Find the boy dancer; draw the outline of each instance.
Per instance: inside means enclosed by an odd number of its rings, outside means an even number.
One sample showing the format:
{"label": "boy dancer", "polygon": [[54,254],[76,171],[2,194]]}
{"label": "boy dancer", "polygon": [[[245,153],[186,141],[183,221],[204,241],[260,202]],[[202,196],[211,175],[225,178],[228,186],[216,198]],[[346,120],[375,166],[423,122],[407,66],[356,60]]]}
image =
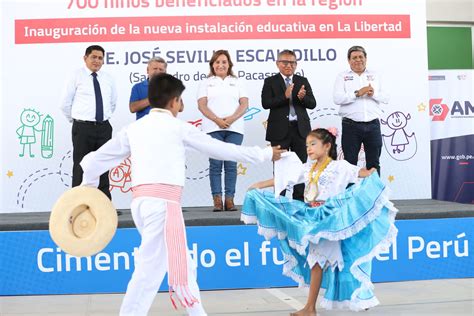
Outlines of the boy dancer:
{"label": "boy dancer", "polygon": [[181,95],[185,88],[181,81],[168,74],[160,74],[150,80],[148,97],[152,108],[149,115],[127,126],[98,150],[87,155],[80,164],[84,172],[82,185],[97,186],[100,175],[130,156],[133,168],[133,198],[131,209],[134,222],[142,238],[136,261],[135,270],[129,283],[120,311],[120,315],[146,315],[152,303],[166,272],[168,272],[168,282],[172,303],[176,307],[173,295],[177,297],[179,303],[186,308],[189,315],[206,315],[202,305],[196,278],[196,268],[188,252],[183,218],[180,204],[181,194],[185,179],[185,149],[189,147],[220,160],[235,160],[253,163],[279,159],[282,150],[275,148],[244,147],[218,141],[200,131],[193,126],[176,118],[177,114],[183,110]]}

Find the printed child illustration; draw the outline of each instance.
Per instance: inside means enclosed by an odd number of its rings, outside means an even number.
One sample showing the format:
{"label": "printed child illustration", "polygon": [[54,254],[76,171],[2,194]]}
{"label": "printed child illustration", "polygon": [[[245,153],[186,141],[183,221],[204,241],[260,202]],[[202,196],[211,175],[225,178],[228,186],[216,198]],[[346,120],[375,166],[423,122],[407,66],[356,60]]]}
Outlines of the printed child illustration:
{"label": "printed child illustration", "polygon": [[24,109],[20,116],[20,121],[22,125],[16,130],[16,132],[20,140],[20,144],[22,145],[22,153],[19,154],[19,157],[23,157],[25,154],[25,147],[28,146],[29,154],[30,157],[34,157],[36,156],[32,153],[31,144],[35,144],[37,141],[36,136],[36,132],[41,132],[41,130],[36,127],[40,122],[41,118],[41,114],[33,109]]}
{"label": "printed child illustration", "polygon": [[385,121],[381,119],[381,124],[386,125],[391,131],[391,133],[387,135],[383,134],[384,145],[388,153],[396,160],[406,160],[412,158],[416,152],[417,145],[415,133],[408,134],[406,130],[408,122],[411,118],[410,114],[405,115],[403,112],[398,111],[389,115]]}
{"label": "printed child illustration", "polygon": [[120,189],[121,193],[125,193],[131,190],[131,162],[129,158],[127,158],[118,166],[112,168],[109,174],[110,188],[110,192],[115,188]]}

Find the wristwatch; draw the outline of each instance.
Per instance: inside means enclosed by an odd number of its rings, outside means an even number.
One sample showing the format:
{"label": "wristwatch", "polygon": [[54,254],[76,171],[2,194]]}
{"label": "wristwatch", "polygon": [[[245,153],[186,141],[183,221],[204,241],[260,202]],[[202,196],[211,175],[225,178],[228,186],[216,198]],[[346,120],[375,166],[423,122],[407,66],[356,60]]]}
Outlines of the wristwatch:
{"label": "wristwatch", "polygon": [[360,97],[358,95],[359,91],[360,90],[355,90],[354,93],[356,97]]}

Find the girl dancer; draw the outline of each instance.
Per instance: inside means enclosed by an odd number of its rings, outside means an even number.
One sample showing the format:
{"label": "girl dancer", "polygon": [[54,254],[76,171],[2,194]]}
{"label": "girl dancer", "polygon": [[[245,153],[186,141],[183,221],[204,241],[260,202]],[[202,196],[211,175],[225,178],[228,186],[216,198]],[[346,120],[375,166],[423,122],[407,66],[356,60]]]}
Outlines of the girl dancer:
{"label": "girl dancer", "polygon": [[[280,197],[276,198],[273,193],[259,189],[272,186],[282,179],[272,179],[256,183],[250,187],[245,199],[242,212],[242,220],[246,223],[258,223],[258,233],[269,239],[277,235],[286,261],[283,268],[283,274],[289,276],[302,286],[310,286],[307,303],[303,309],[290,315],[316,315],[316,301],[321,287],[326,290],[321,306],[330,309],[344,309],[357,310],[366,309],[377,305],[378,301],[373,293],[373,285],[370,279],[372,258],[389,247],[398,233],[393,221],[397,211],[387,197],[388,190],[377,175],[375,168],[369,170],[352,165],[343,160],[336,160],[336,137],[325,128],[311,131],[306,140],[308,163],[304,165],[287,164],[296,170],[287,170],[281,173],[285,177],[297,174],[295,183],[305,182],[305,202]],[[356,184],[346,189],[351,182]],[[279,174],[276,164],[275,175]]]}

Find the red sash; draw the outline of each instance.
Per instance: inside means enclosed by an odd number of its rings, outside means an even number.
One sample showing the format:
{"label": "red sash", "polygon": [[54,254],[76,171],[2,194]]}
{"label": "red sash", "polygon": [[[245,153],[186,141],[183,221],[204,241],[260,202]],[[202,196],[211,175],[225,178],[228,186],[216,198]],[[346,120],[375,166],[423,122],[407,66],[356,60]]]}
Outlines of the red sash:
{"label": "red sash", "polygon": [[132,188],[133,198],[144,197],[153,197],[167,200],[167,207],[164,231],[165,237],[168,261],[168,281],[170,298],[175,309],[177,308],[173,295],[173,291],[183,307],[191,307],[198,301],[191,293],[188,286],[187,245],[184,221],[180,202],[182,193],[182,187],[173,185],[159,184],[144,184]]}

